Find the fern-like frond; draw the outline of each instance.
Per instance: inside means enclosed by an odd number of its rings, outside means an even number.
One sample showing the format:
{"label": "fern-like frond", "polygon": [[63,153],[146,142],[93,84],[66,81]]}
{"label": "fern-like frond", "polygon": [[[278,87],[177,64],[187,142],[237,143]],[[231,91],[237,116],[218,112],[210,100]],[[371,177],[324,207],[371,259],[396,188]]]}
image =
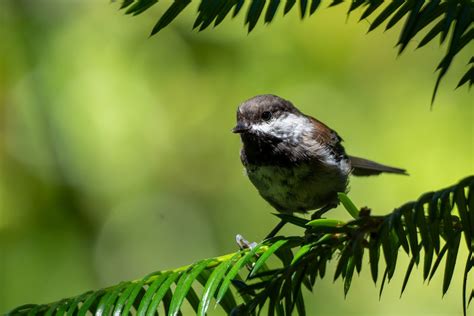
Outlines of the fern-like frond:
{"label": "fern-like frond", "polygon": [[[386,22],[385,31],[405,21],[397,43],[400,55],[419,32],[426,31],[418,46],[420,48],[433,41],[436,37],[440,37],[440,44],[444,44],[449,39],[447,52],[437,67],[438,74],[432,99],[433,102],[440,83],[446,74],[456,55],[470,43],[474,36],[473,22],[474,14],[474,1],[467,0],[394,0],[386,4],[381,0],[354,0],[350,1],[338,0],[333,0],[329,2],[329,7],[339,5],[345,2],[350,2],[348,15],[357,9],[363,12],[359,20],[372,19],[369,32],[379,27]],[[293,10],[299,10],[301,19],[311,15],[319,8],[323,7],[320,0],[299,0],[296,6],[297,0],[247,0],[200,0],[196,19],[192,27],[201,31],[212,25],[217,26],[234,10],[231,17],[235,17],[246,5],[246,13],[244,21],[249,33],[254,29],[259,20],[263,19],[266,24],[272,22],[280,8],[284,15]],[[172,22],[191,2],[191,0],[174,0],[172,4],[158,20],[152,30],[151,35],[155,34]],[[122,0],[121,9],[125,9],[126,14],[136,15],[142,13],[159,1],[155,0]],[[468,69],[456,87],[468,84],[470,88],[474,82],[474,72],[471,59],[468,65]]]}
{"label": "fern-like frond", "polygon": [[[386,216],[371,215],[368,208],[358,209],[346,195],[340,194],[340,200],[354,219],[348,222],[323,218],[310,221],[288,215],[279,216],[283,220],[305,228],[304,236],[276,237],[262,242],[251,249],[246,249],[224,256],[203,260],[191,265],[172,270],[155,272],[139,280],[121,283],[115,286],[86,293],[49,304],[20,306],[6,315],[85,315],[89,313],[96,315],[127,315],[131,312],[141,315],[155,315],[159,310],[171,315],[178,315],[183,304],[186,300],[198,315],[205,315],[209,308],[214,308],[213,300],[228,313],[255,315],[265,307],[269,315],[291,315],[295,308],[301,316],[306,314],[302,296],[303,287],[312,290],[317,279],[326,277],[326,268],[330,260],[337,260],[334,281],[342,277],[344,296],[348,293],[354,273],[362,271],[364,254],[368,252],[371,273],[375,284],[379,278],[379,263],[381,256],[385,264],[379,293],[393,276],[396,269],[400,247],[411,259],[407,268],[401,292],[405,290],[414,266],[423,265],[423,278],[428,281],[440,270],[441,262],[445,261],[442,290],[443,296],[449,288],[458,256],[458,250],[463,244],[467,247],[469,254],[464,267],[463,282],[463,311],[466,316],[467,305],[472,299],[474,290],[467,291],[469,276],[474,265],[474,176],[470,176],[457,184],[442,190],[423,194],[418,200],[406,203]],[[273,266],[266,265],[271,257],[279,258],[280,264]]]}

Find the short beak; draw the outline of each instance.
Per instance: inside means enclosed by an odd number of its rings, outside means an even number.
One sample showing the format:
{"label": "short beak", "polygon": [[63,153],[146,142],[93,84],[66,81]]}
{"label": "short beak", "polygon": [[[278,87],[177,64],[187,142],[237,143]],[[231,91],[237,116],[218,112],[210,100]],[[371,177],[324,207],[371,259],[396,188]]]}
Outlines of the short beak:
{"label": "short beak", "polygon": [[240,122],[238,122],[238,123],[232,130],[233,133],[243,133],[247,132],[250,128],[247,124]]}

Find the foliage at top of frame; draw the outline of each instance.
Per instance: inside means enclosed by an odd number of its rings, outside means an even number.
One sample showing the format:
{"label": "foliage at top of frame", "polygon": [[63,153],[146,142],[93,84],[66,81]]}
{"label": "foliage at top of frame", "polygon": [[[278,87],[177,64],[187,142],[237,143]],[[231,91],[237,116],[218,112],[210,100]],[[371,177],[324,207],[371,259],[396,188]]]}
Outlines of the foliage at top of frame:
{"label": "foliage at top of frame", "polygon": [[[418,200],[406,203],[386,216],[371,215],[370,208],[357,209],[345,194],[340,194],[340,201],[354,219],[348,222],[323,218],[310,221],[295,216],[279,214],[280,218],[305,230],[303,236],[277,237],[266,240],[249,249],[245,249],[220,257],[202,260],[191,265],[171,270],[154,272],[139,280],[124,282],[114,286],[86,293],[49,304],[36,305],[32,304],[21,306],[10,311],[7,315],[97,315],[127,315],[132,312],[137,315],[144,316],[163,312],[168,315],[179,315],[183,303],[187,301],[198,315],[205,315],[208,310],[219,305],[230,315],[253,315],[265,310],[270,315],[291,315],[295,308],[299,315],[306,315],[302,296],[303,286],[311,291],[317,280],[325,277],[328,261],[335,259],[337,263],[334,279],[343,278],[344,294],[348,294],[354,272],[361,273],[364,254],[368,253],[371,274],[375,284],[379,278],[379,261],[382,256],[385,266],[380,284],[380,296],[387,280],[391,279],[395,272],[400,247],[411,259],[407,268],[401,292],[404,291],[414,266],[422,264],[424,280],[430,280],[439,269],[442,259],[445,259],[442,293],[446,293],[452,279],[460,245],[464,244],[469,252],[464,268],[462,293],[464,315],[474,295],[474,289],[467,293],[468,276],[474,265],[474,175],[464,179],[457,184],[441,190],[424,194]],[[281,261],[278,265],[266,263],[273,257]]]}
{"label": "foliage at top of frame", "polygon": [[[346,2],[350,2],[348,15],[357,9],[363,9],[360,19],[374,18],[369,27],[369,32],[386,23],[385,31],[400,23],[405,18],[397,45],[399,47],[398,54],[402,53],[417,34],[422,31],[426,33],[416,48],[422,47],[439,37],[441,45],[449,40],[447,51],[435,70],[439,72],[436,81],[432,98],[433,102],[440,83],[451,65],[456,55],[470,43],[474,36],[473,22],[474,14],[474,1],[467,0],[394,0],[385,5],[383,0],[354,0],[350,1],[339,0],[330,0],[329,7],[335,6]],[[283,1],[277,0],[200,0],[197,15],[193,28],[201,31],[212,25],[217,26],[228,16],[235,17],[244,7],[248,2],[245,20],[249,33],[253,30],[259,20],[263,19],[266,24],[272,22],[276,15],[278,8],[283,7],[283,16],[298,6],[301,19],[311,15],[322,6],[321,0],[298,0],[300,5],[296,6],[297,0],[287,0],[283,5]],[[166,10],[152,29],[151,35],[155,34],[167,26],[190,4],[192,0],[174,0],[170,7]],[[157,2],[157,0],[122,0],[120,9],[126,9],[126,14],[137,15],[147,10]],[[466,84],[471,87],[474,82],[474,58],[471,57],[467,64],[468,69],[459,81],[457,88]]]}

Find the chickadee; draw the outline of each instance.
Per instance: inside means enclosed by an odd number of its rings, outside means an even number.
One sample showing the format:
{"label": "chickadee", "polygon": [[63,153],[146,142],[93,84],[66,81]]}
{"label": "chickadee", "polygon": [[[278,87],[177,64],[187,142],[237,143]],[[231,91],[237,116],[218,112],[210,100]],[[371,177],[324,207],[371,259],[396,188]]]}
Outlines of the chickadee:
{"label": "chickadee", "polygon": [[406,174],[405,170],[384,165],[365,159],[347,155],[341,143],[342,139],[337,133],[321,122],[301,112],[289,101],[274,95],[267,94],[254,97],[246,101],[239,106],[237,112],[237,124],[232,132],[240,134],[243,145],[240,153],[240,157],[249,178],[262,197],[278,211],[285,213],[304,212],[324,208],[328,209],[337,205],[337,192],[348,192],[348,177],[350,173],[356,176],[368,176],[383,173]]}

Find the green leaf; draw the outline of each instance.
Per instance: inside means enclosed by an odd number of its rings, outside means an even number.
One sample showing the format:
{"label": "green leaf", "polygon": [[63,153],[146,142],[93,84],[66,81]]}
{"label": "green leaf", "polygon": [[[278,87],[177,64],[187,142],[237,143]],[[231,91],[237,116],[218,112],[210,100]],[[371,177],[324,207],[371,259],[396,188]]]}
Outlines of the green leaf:
{"label": "green leaf", "polygon": [[171,286],[180,275],[181,273],[177,272],[173,272],[173,273],[168,274],[166,278],[159,287],[158,291],[156,291],[150,303],[146,314],[147,316],[151,316],[155,315],[157,309],[159,304],[165,297],[165,296],[170,289]]}
{"label": "green leaf", "polygon": [[411,252],[413,257],[418,257],[419,255],[418,237],[416,228],[415,224],[416,222],[415,217],[412,211],[413,207],[415,204],[414,202],[410,202],[401,207],[400,210],[403,215],[405,225],[407,229]]}
{"label": "green leaf", "polygon": [[424,260],[423,277],[425,281],[428,278],[431,268],[432,261],[434,253],[434,248],[432,247],[428,247],[430,248],[425,249],[424,258]]}
{"label": "green leaf", "polygon": [[339,192],[338,195],[339,200],[343,205],[350,215],[355,219],[357,219],[359,216],[359,210],[355,205],[349,198],[345,193]]}
{"label": "green leaf", "polygon": [[182,274],[179,280],[177,285],[171,302],[170,309],[170,315],[177,315],[184,300],[197,276],[208,266],[212,259],[207,259],[195,264],[189,272]]}
{"label": "green leaf", "polygon": [[346,269],[344,283],[344,296],[346,297],[348,292],[350,288],[351,283],[355,265],[354,257],[350,257],[348,261],[348,263]]}
{"label": "green leaf", "polygon": [[324,278],[326,270],[327,264],[327,260],[328,262],[330,258],[321,256],[319,263],[318,268],[319,275],[321,279]]}
{"label": "green leaf", "polygon": [[386,268],[382,279],[381,286],[379,292],[379,301],[382,295],[386,280],[387,279],[388,271]]}
{"label": "green leaf", "polygon": [[35,308],[40,305],[34,304],[25,304],[20,306],[19,306],[9,311],[5,314],[5,316],[22,315],[28,314],[28,311]]}
{"label": "green leaf", "polygon": [[443,29],[445,24],[445,19],[441,20],[433,27],[431,29],[423,38],[418,45],[417,48],[420,48],[424,46],[433,40],[433,38],[440,34]]}
{"label": "green leaf", "polygon": [[313,243],[309,243],[311,244],[306,244],[301,247],[294,256],[292,261],[291,264],[292,265],[293,265],[302,257],[311,250],[314,245]]}
{"label": "green leaf", "polygon": [[316,227],[341,227],[345,225],[346,223],[342,221],[333,219],[315,219],[317,220],[313,220],[307,223],[307,226]]}
{"label": "green leaf", "polygon": [[466,244],[468,248],[471,246],[472,240],[474,223],[471,223],[467,207],[465,192],[464,193],[465,188],[463,186],[459,186],[454,193],[454,199],[457,206],[463,229]]}
{"label": "green leaf", "polygon": [[127,7],[133,3],[135,1],[133,0],[123,0],[122,2],[122,6],[121,4],[120,9],[123,9]]}
{"label": "green leaf", "polygon": [[[232,291],[227,290],[224,296],[220,302],[218,304],[222,306],[227,313],[231,313],[230,312],[237,304]],[[245,300],[247,296],[247,295],[242,294],[241,297],[241,298]],[[239,277],[239,275],[237,275],[236,278],[237,280]],[[215,297],[218,295],[216,294],[213,296]]]}
{"label": "green leaf", "polygon": [[406,253],[409,254],[409,244],[406,236],[407,234],[405,231],[401,222],[401,218],[398,212],[397,214],[393,219],[393,228],[396,234],[401,245]]}
{"label": "green leaf", "polygon": [[396,1],[391,1],[389,5],[387,5],[383,11],[377,16],[371,24],[368,31],[370,32],[376,28],[390,17],[404,2],[403,0],[394,0]]}
{"label": "green leaf", "polygon": [[259,19],[265,5],[265,0],[252,0],[252,1],[247,14],[246,23],[248,23],[248,30],[249,34],[252,31],[256,24],[258,20]]}
{"label": "green leaf", "polygon": [[308,289],[308,290],[312,292],[312,290],[316,281],[317,275],[318,277],[319,268],[321,264],[324,259],[319,256],[314,255],[311,261],[311,262],[308,269],[309,270],[308,275],[307,281],[305,281],[305,285]]}
{"label": "green leaf", "polygon": [[265,23],[269,23],[272,21],[279,6],[281,1],[279,0],[270,0],[270,2],[267,8],[265,16]]}
{"label": "green leaf", "polygon": [[[470,40],[469,38],[465,44],[461,44],[462,39],[462,35],[472,21],[470,9],[470,3],[461,4],[456,17],[456,21],[447,53],[441,62],[438,66],[439,72],[435,85],[432,97],[432,102],[433,104],[440,82],[447,72],[453,60],[456,55]],[[443,32],[442,34],[442,41],[443,39]]]}
{"label": "green leaf", "polygon": [[191,3],[191,0],[175,0],[171,6],[168,9],[161,17],[154,27],[153,28],[150,35],[151,36],[159,32],[159,31],[165,27],[174,20],[177,16],[179,14]]}
{"label": "green leaf", "polygon": [[402,287],[401,291],[400,296],[401,297],[405,289],[409,279],[411,273],[414,265],[416,261],[416,258],[414,257],[412,257],[407,268],[407,270],[404,278]]}
{"label": "green leaf", "polygon": [[471,250],[468,255],[467,257],[466,264],[464,271],[463,280],[462,291],[462,295],[463,315],[466,316],[467,314],[467,307],[468,303],[466,303],[467,281],[469,271],[474,267],[474,260],[473,251]]}
{"label": "green leaf", "polygon": [[230,1],[226,1],[223,5],[222,7],[217,14],[214,26],[216,26],[220,24],[225,18],[231,10],[237,3],[237,1],[236,0],[232,0]]}
{"label": "green leaf", "polygon": [[215,19],[215,25],[220,23],[219,19],[222,14],[222,18],[225,17],[236,3],[235,0],[231,1],[209,0],[201,1],[201,5],[197,8],[199,13],[193,26],[193,30],[199,26],[199,31],[202,31],[208,27]]}
{"label": "green leaf", "polygon": [[162,299],[164,310],[164,314],[169,315],[170,311],[171,299],[172,301],[173,294],[170,286],[166,292],[163,298]]}
{"label": "green leaf", "polygon": [[375,284],[377,283],[378,273],[378,267],[380,255],[380,246],[379,242],[376,238],[372,237],[371,237],[369,241],[369,260],[371,271],[371,275],[373,280]]}
{"label": "green leaf", "polygon": [[293,300],[292,301],[291,311],[293,311],[296,305],[298,296],[301,295],[302,289],[303,280],[305,279],[306,272],[308,268],[308,264],[303,264],[302,266],[300,265],[293,275],[292,278],[292,287],[291,291]]}
{"label": "green leaf", "polygon": [[[250,297],[249,293],[252,293],[252,291],[246,291],[249,287],[245,282],[240,275],[238,273],[232,281],[232,285],[241,293],[239,293],[245,304],[250,304],[251,297]],[[220,305],[225,298],[225,295],[230,294],[233,292],[231,291],[226,291],[226,294],[224,295],[224,299],[219,303]],[[267,282],[265,280],[261,282]]]}
{"label": "green leaf", "polygon": [[280,247],[276,252],[275,250],[275,255],[279,258],[283,265],[286,266],[290,265],[293,259],[293,252],[287,247]]}
{"label": "green leaf", "polygon": [[66,311],[70,305],[72,301],[73,300],[64,300],[58,307],[56,315],[65,315],[66,313]]}
{"label": "green leaf", "polygon": [[269,291],[268,295],[269,299],[268,314],[270,316],[274,315],[275,311],[277,312],[277,315],[280,315],[279,310],[281,308],[281,304],[279,304],[280,294],[280,290],[283,280],[283,278],[276,278],[278,279],[274,279],[269,287]]}
{"label": "green leaf", "polygon": [[352,248],[350,244],[346,244],[346,245],[342,251],[341,255],[337,264],[334,278],[333,279],[334,281],[338,279],[339,276],[347,270],[346,267],[348,262],[351,255]]}
{"label": "green leaf", "polygon": [[[145,316],[149,306],[152,300],[153,296],[157,290],[165,280],[168,277],[169,273],[164,273],[160,275],[150,284],[150,285],[147,289],[143,298],[141,301],[139,306],[137,310],[137,316]],[[114,315],[117,316],[121,315],[120,311],[121,310],[116,308],[116,311],[114,311]],[[118,303],[117,306],[118,308]]]}
{"label": "green leaf", "polygon": [[286,239],[281,239],[272,244],[263,254],[261,254],[259,258],[256,262],[250,273],[249,278],[253,277],[265,263],[275,251],[276,251],[281,247],[287,243],[289,241]]}
{"label": "green leaf", "polygon": [[421,236],[422,244],[426,252],[428,248],[432,247],[431,242],[431,236],[429,232],[428,227],[426,220],[425,213],[425,209],[424,204],[430,202],[434,194],[432,191],[428,193],[424,194],[419,198],[414,207],[416,224],[419,230]]}
{"label": "green leaf", "polygon": [[448,243],[446,243],[443,247],[439,253],[431,270],[431,272],[428,280],[431,281],[431,280],[435,273],[441,261],[446,253],[448,249]]}
{"label": "green leaf", "polygon": [[97,309],[95,313],[96,316],[109,315],[111,311],[114,306],[114,304],[122,290],[128,286],[131,285],[131,282],[126,282],[124,283],[119,285],[114,288],[116,289],[111,290],[105,295],[102,298],[99,302]]}
{"label": "green leaf", "polygon": [[357,271],[359,275],[360,273],[362,268],[362,264],[364,252],[364,248],[362,244],[362,238],[358,238],[354,243],[353,250],[353,255],[356,268]]}
{"label": "green leaf", "polygon": [[305,316],[306,314],[305,308],[304,301],[301,291],[298,294],[297,298],[296,296],[296,305],[297,311],[299,316]]}
{"label": "green leaf", "polygon": [[428,211],[429,227],[430,227],[429,231],[431,235],[431,240],[433,244],[434,250],[439,254],[440,244],[440,236],[439,238],[440,232],[440,220],[439,199],[441,194],[438,192],[436,192],[429,203],[428,207]]}
{"label": "green leaf", "polygon": [[197,313],[198,308],[200,300],[195,291],[193,287],[191,287],[188,292],[186,296],[186,299],[192,308],[195,313]]}
{"label": "green leaf", "polygon": [[243,6],[244,2],[244,0],[237,0],[237,3],[234,10],[232,17],[238,16],[237,15],[240,11]]}
{"label": "green leaf", "polygon": [[386,223],[385,222],[383,227],[382,225],[380,236],[384,258],[386,263],[387,269],[388,270],[390,271],[393,266],[393,255],[394,251],[392,243],[391,244],[390,232]]}
{"label": "green leaf", "polygon": [[441,200],[441,212],[443,228],[443,231],[446,237],[446,240],[452,240],[455,233],[453,228],[451,212],[452,206],[451,207],[450,197],[451,191],[447,191],[442,195]]}
{"label": "green leaf", "polygon": [[225,274],[233,262],[234,262],[235,256],[226,262],[222,262],[221,264],[216,267],[208,279],[204,287],[203,293],[198,310],[198,315],[205,315],[207,311],[210,304],[211,300],[216,292],[219,285]]}
{"label": "green leaf", "polygon": [[474,81],[474,67],[471,66],[467,71],[463,77],[461,79],[456,87],[456,89],[460,87],[469,82],[469,87],[471,87],[473,85]]}
{"label": "green leaf", "polygon": [[336,6],[344,2],[344,0],[332,0],[331,4],[328,6],[331,7]]}
{"label": "green leaf", "polygon": [[410,41],[410,40],[413,36],[415,28],[415,24],[417,20],[417,18],[419,18],[418,14],[422,7],[424,3],[424,0],[416,0],[415,3],[411,9],[405,24],[400,34],[398,44],[400,44],[399,55],[404,50]]}
{"label": "green leaf", "polygon": [[451,1],[447,2],[447,8],[445,16],[443,29],[442,31],[441,38],[440,42],[443,43],[445,40],[449,32],[449,30],[455,18],[457,10],[458,3],[454,1]]}
{"label": "green leaf", "polygon": [[312,0],[309,13],[310,13],[310,15],[314,14],[314,13],[317,9],[319,6],[321,2],[321,0]]}
{"label": "green leaf", "polygon": [[84,299],[89,296],[92,292],[93,291],[89,291],[85,293],[74,298],[74,299],[70,305],[66,315],[69,316],[77,315],[75,313],[78,308],[79,303],[83,302]]}
{"label": "green leaf", "polygon": [[87,298],[81,306],[79,310],[77,315],[80,316],[85,316],[89,310],[89,309],[92,305],[101,295],[105,293],[105,291],[104,290],[101,290],[94,292],[89,296]]}
{"label": "green leaf", "polygon": [[50,306],[48,310],[44,315],[46,316],[50,316],[55,312],[58,307],[62,302],[63,301],[60,301],[56,302],[51,305]]}
{"label": "green leaf", "polygon": [[306,13],[307,8],[308,0],[300,0],[300,8],[301,18],[303,19]]}
{"label": "green leaf", "polygon": [[387,233],[381,236],[382,246],[383,252],[387,267],[389,281],[391,279],[394,273],[396,265],[397,260],[398,250],[399,244],[395,234],[393,231],[387,231]]}
{"label": "green leaf", "polygon": [[[376,283],[381,244],[387,264],[380,289],[380,296],[387,281],[392,278],[398,256],[398,251],[401,246],[418,249],[412,253],[402,286],[401,295],[405,290],[415,264],[419,265],[419,248],[424,248],[424,278],[432,278],[444,256],[446,260],[443,284],[443,296],[449,287],[454,271],[463,233],[467,229],[471,230],[472,210],[474,206],[474,177],[468,177],[455,185],[439,191],[424,194],[415,202],[408,203],[385,216],[363,216],[349,223],[335,234],[326,234],[320,230],[308,228],[303,236],[270,239],[254,248],[217,258],[207,259],[192,265],[167,272],[155,272],[138,281],[128,282],[45,305],[25,305],[10,311],[7,315],[65,314],[72,315],[90,314],[109,315],[114,307],[113,315],[135,313],[139,316],[157,314],[161,300],[166,314],[177,315],[185,297],[193,309],[200,315],[205,314],[214,296],[228,314],[239,312],[252,316],[268,309],[268,315],[290,314],[296,308],[299,314],[305,314],[301,293],[303,285],[311,291],[318,274],[323,278],[327,263],[340,249],[340,255],[336,268],[334,280],[341,275],[344,280],[344,294],[348,293],[355,270],[360,272],[365,246],[369,251],[372,277]],[[463,278],[463,310],[465,311],[468,299],[467,290],[468,274],[474,266],[473,243],[467,244],[469,252]],[[283,261],[283,267],[267,269],[265,265],[272,253]],[[439,240],[439,234],[447,241],[438,253],[433,243],[426,244],[426,239]],[[244,282],[238,272],[246,265],[250,267],[255,261],[254,268],[250,271],[248,280]],[[193,284],[196,279],[204,286],[202,300],[197,297]],[[240,292],[242,304],[238,306],[230,289],[230,282]],[[414,229],[415,236],[419,228],[421,238],[416,247],[411,246],[414,239],[409,234]],[[315,221],[326,228],[328,219]],[[459,217],[452,213],[455,204],[459,210]],[[171,288],[173,283],[177,283],[174,293]],[[433,239],[433,230],[439,233]],[[434,254],[438,255],[432,264]]]}
{"label": "green leaf", "polygon": [[48,309],[48,305],[36,305],[36,306],[32,308],[28,311],[27,316],[41,315],[42,314]]}
{"label": "green leaf", "polygon": [[236,276],[242,267],[248,263],[254,258],[255,254],[257,251],[262,245],[263,244],[259,244],[249,251],[236,262],[236,263],[227,274],[224,279],[219,290],[217,297],[217,302],[221,301],[229,286],[231,282]]}
{"label": "green leaf", "polygon": [[412,38],[427,26],[441,16],[445,12],[446,8],[446,2],[441,3],[440,4],[441,0],[432,0],[422,8],[420,12],[417,16],[411,37]]}
{"label": "green leaf", "polygon": [[455,266],[461,237],[459,232],[454,238],[453,242],[448,246],[448,250],[445,269],[443,283],[443,296],[447,291],[449,287],[454,271]]}
{"label": "green leaf", "polygon": [[366,0],[352,0],[347,15],[349,16],[350,13],[360,7],[360,6],[365,5],[367,4]]}
{"label": "green leaf", "polygon": [[287,315],[291,315],[292,314],[291,309],[292,305],[291,296],[291,275],[287,275],[284,280],[284,282],[282,286],[280,297],[284,300],[285,313],[283,314]]}
{"label": "green leaf", "polygon": [[134,285],[133,288],[128,297],[126,297],[127,301],[122,312],[122,315],[127,315],[135,301],[136,298],[140,292],[143,288],[145,281],[147,277],[145,277]]}
{"label": "green leaf", "polygon": [[[473,29],[464,34],[472,19],[472,2],[456,0],[451,1],[433,0],[428,1],[422,0],[394,0],[389,2],[371,24],[368,31],[371,31],[387,21],[386,30],[400,23],[401,19],[408,15],[397,44],[401,53],[419,32],[442,17],[422,40],[418,47],[424,46],[440,33],[442,45],[450,33],[451,26],[454,25],[449,48],[439,67],[440,71],[435,83],[432,98],[433,103],[441,81],[450,67],[454,58],[463,47],[471,42]],[[199,31],[204,30],[215,21],[214,26],[219,25],[229,14],[233,8],[232,18],[236,16],[245,4],[245,0],[199,0],[198,15],[192,28],[199,27]],[[188,6],[191,0],[175,0],[152,29],[151,35],[155,34],[168,25]],[[383,0],[352,0],[350,4],[348,15],[357,8],[367,6],[361,16],[361,20],[374,15],[375,11],[385,3]],[[249,0],[250,4],[246,19],[249,33],[254,29],[264,9],[266,0]],[[136,15],[146,11],[155,4],[158,0],[123,0],[120,8],[127,8],[125,13]],[[320,6],[322,0],[299,0],[301,20],[305,17],[309,5],[309,15],[313,14]],[[273,21],[281,0],[270,0],[265,15],[265,24]],[[471,66],[461,78],[457,87],[467,84],[471,87],[474,82],[474,71]],[[294,8],[297,0],[286,0],[283,11],[285,15]],[[344,0],[331,0],[329,8],[345,2]],[[462,36],[466,45],[460,45],[459,40]]]}
{"label": "green leaf", "polygon": [[[130,295],[133,290],[135,285],[130,284],[120,295],[120,296],[115,306],[113,313],[114,316],[120,316],[122,313],[122,309],[124,306],[126,301]],[[71,316],[75,314],[72,313],[67,316]]]}
{"label": "green leaf", "polygon": [[388,30],[398,23],[400,20],[402,18],[409,12],[412,7],[413,3],[413,1],[405,1],[404,5],[400,8],[398,10],[392,17],[387,24],[385,30]]}
{"label": "green leaf", "polygon": [[284,9],[284,15],[286,15],[293,7],[296,2],[296,0],[286,0],[286,3]]}
{"label": "green leaf", "polygon": [[383,0],[372,0],[367,8],[361,16],[361,17],[359,21],[363,20],[370,16],[379,6],[383,4]]}
{"label": "green leaf", "polygon": [[159,1],[156,0],[137,0],[136,2],[127,9],[125,13],[128,14],[138,15],[139,14],[145,11],[153,5]]}
{"label": "green leaf", "polygon": [[[474,178],[469,185],[468,190],[467,204],[468,206],[470,218],[470,223],[473,224],[474,224]],[[471,243],[470,249],[473,249],[474,247],[473,243],[472,245]],[[474,240],[474,236],[472,236],[473,238]]]}

